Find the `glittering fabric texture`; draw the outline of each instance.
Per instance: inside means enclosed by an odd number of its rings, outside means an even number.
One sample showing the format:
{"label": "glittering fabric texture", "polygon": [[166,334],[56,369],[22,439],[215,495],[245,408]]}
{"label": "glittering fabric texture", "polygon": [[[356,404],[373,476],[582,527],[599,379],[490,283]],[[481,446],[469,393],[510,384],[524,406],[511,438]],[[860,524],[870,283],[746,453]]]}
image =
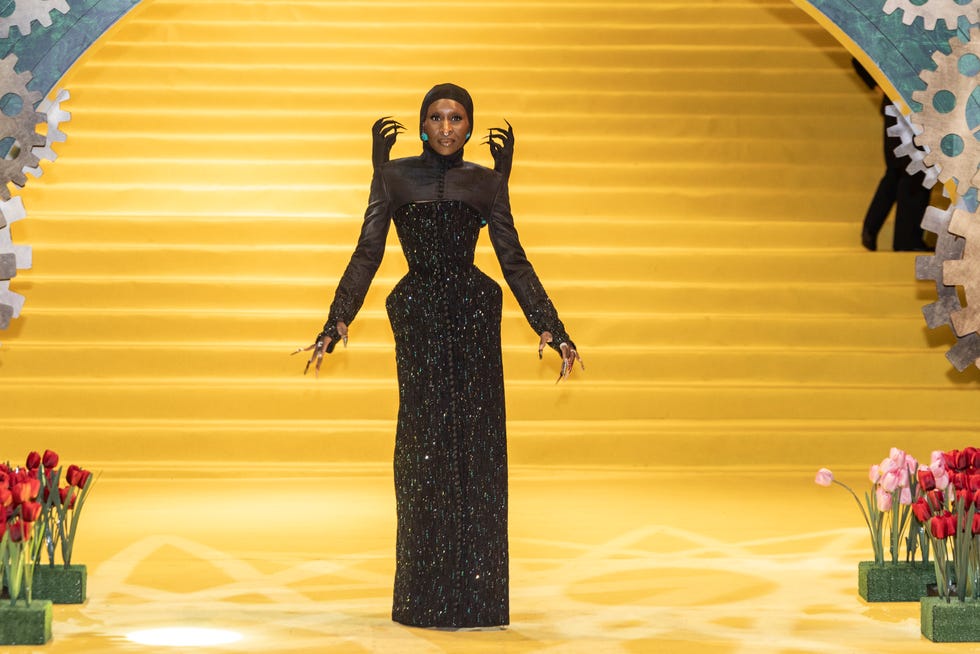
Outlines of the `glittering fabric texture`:
{"label": "glittering fabric texture", "polygon": [[410,270],[387,298],[387,308],[395,337],[400,401],[394,463],[398,524],[393,612],[394,620],[416,626],[471,627],[508,624],[507,461],[502,368],[499,330],[502,296],[499,285],[473,266],[473,255],[481,224],[479,214],[457,200],[408,204],[395,213],[394,221]]}

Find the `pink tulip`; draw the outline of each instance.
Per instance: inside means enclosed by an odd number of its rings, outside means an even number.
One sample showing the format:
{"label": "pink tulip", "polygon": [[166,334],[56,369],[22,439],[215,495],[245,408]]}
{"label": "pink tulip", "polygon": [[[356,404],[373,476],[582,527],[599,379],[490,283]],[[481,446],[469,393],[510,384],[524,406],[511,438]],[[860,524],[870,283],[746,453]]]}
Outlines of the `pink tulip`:
{"label": "pink tulip", "polygon": [[892,496],[890,492],[885,491],[881,486],[876,489],[876,496],[879,511],[886,512],[891,510],[893,502]]}
{"label": "pink tulip", "polygon": [[899,482],[899,486],[904,487],[908,487],[910,484],[910,476],[909,471],[905,466],[898,471]]}
{"label": "pink tulip", "polygon": [[886,457],[879,465],[879,472],[881,476],[885,475],[899,467],[892,459]]}
{"label": "pink tulip", "polygon": [[911,487],[906,486],[901,489],[899,501],[901,505],[912,505],[912,500]]}
{"label": "pink tulip", "polygon": [[833,475],[832,471],[826,468],[820,468],[816,474],[815,483],[821,486],[827,487],[831,486],[833,479]]}
{"label": "pink tulip", "polygon": [[885,474],[880,481],[880,488],[890,493],[900,487],[900,475],[894,469]]}
{"label": "pink tulip", "polygon": [[881,475],[880,466],[876,464],[871,466],[869,472],[869,480],[873,483],[877,483]]}

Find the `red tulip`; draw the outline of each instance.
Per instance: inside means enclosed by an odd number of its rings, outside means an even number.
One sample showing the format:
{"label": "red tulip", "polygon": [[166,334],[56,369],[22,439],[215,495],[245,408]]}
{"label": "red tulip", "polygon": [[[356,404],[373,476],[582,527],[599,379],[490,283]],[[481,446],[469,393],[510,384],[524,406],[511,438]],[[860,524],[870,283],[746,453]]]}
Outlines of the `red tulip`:
{"label": "red tulip", "polygon": [[42,464],[44,468],[50,470],[57,467],[59,460],[58,454],[51,450],[45,450],[45,451],[41,459]]}
{"label": "red tulip", "polygon": [[35,451],[31,451],[28,455],[26,459],[26,468],[30,470],[36,470],[41,464],[41,457],[39,453]]}
{"label": "red tulip", "polygon": [[920,523],[924,523],[928,521],[931,516],[931,511],[928,504],[924,499],[920,498],[915,502],[911,506],[913,514]]}
{"label": "red tulip", "polygon": [[23,521],[17,520],[17,521],[9,523],[9,529],[10,537],[13,542],[19,542],[28,540],[30,538],[32,525],[26,525]]}
{"label": "red tulip", "polygon": [[74,465],[70,465],[66,473],[66,479],[69,484],[83,489],[91,474],[91,472]]}
{"label": "red tulip", "polygon": [[974,498],[974,493],[968,489],[955,490],[955,497],[957,502],[961,500],[963,501],[964,506],[968,506],[973,502]]}
{"label": "red tulip", "polygon": [[0,486],[0,508],[12,505],[13,500],[13,496],[11,490],[6,487]]}
{"label": "red tulip", "polygon": [[924,491],[929,491],[935,489],[936,485],[935,475],[928,467],[923,467],[917,470],[917,477],[920,488]]}
{"label": "red tulip", "polygon": [[973,535],[980,534],[980,514],[975,513],[972,520],[972,528],[971,530]]}
{"label": "red tulip", "polygon": [[956,532],[958,524],[958,517],[948,512],[944,512],[943,519],[946,524],[946,531],[948,535],[954,535]]}
{"label": "red tulip", "polygon": [[945,496],[943,492],[938,490],[932,490],[925,495],[930,508],[933,512],[937,512],[941,510],[945,507]]}
{"label": "red tulip", "polygon": [[73,488],[69,486],[70,487],[64,487],[59,489],[60,499],[62,506],[64,506],[67,500],[70,491],[71,493],[71,499],[67,509],[74,509],[78,493],[72,492]]}
{"label": "red tulip", "polygon": [[11,489],[12,499],[12,505],[17,506],[31,499],[30,492],[30,487],[28,483],[20,482],[14,485]]}
{"label": "red tulip", "polygon": [[21,518],[26,522],[33,523],[39,518],[42,510],[42,505],[37,502],[24,502],[21,506]]}
{"label": "red tulip", "polygon": [[41,487],[41,482],[39,478],[35,477],[31,477],[24,483],[27,483],[30,489],[31,499],[36,499],[40,493]]}
{"label": "red tulip", "polygon": [[10,477],[8,473],[4,471],[0,471],[0,487],[5,487],[9,488],[10,484]]}
{"label": "red tulip", "polygon": [[942,516],[936,516],[931,518],[929,524],[930,532],[934,538],[943,539],[951,534],[947,531],[947,522]]}

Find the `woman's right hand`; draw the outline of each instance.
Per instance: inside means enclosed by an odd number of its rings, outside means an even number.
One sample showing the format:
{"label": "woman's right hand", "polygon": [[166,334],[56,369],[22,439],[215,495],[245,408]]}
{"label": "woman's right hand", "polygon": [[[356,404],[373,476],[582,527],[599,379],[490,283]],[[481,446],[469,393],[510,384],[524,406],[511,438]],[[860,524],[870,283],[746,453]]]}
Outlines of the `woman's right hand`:
{"label": "woman's right hand", "polygon": [[[313,343],[305,348],[301,347],[292,352],[293,355],[301,352],[312,351],[304,369],[304,376],[307,372],[315,360],[315,377],[317,377],[321,367],[324,355],[334,349],[330,346],[335,340],[324,331],[318,335]],[[336,326],[336,330],[346,348],[348,339],[348,329],[346,323],[338,321]]]}

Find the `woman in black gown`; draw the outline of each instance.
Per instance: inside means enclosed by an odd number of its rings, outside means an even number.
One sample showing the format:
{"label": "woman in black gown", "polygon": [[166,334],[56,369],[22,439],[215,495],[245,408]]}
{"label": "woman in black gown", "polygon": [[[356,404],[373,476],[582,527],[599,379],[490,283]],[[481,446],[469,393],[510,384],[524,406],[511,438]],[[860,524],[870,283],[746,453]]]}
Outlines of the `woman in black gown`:
{"label": "woman in black gown", "polygon": [[441,83],[424,96],[420,113],[421,156],[385,161],[398,130],[375,131],[375,170],[360,239],[336,291],[324,329],[309,348],[316,370],[339,340],[347,341],[347,327],[357,314],[382,257],[392,219],[410,270],[387,297],[386,307],[394,334],[400,399],[395,447],[394,468],[398,525],[392,619],[408,625],[451,629],[508,625],[507,461],[500,331],[502,292],[497,284],[472,264],[481,227],[486,226],[504,275],[534,331],[540,335],[539,355],[548,344],[562,356],[561,380],[580,357],[521,247],[510,210],[507,184],[513,135],[492,129],[489,139],[497,171],[463,161],[463,147],[472,132],[473,105],[465,88]]}

